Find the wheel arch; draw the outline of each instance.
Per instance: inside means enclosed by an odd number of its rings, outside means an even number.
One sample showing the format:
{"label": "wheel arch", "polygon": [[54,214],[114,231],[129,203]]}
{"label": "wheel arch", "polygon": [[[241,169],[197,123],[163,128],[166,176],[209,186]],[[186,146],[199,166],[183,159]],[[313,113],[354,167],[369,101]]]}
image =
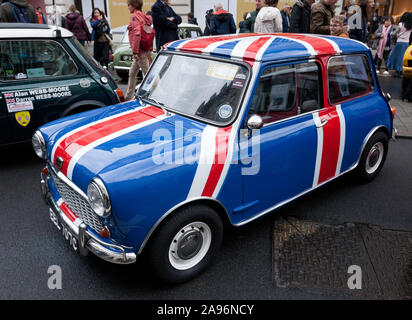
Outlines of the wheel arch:
{"label": "wheel arch", "polygon": [[107,105],[101,102],[102,101],[92,100],[83,100],[75,103],[71,105],[67,108],[64,111],[60,116],[62,118],[75,113],[92,110],[98,108],[106,106]]}
{"label": "wheel arch", "polygon": [[360,151],[356,165],[352,168],[354,168],[358,167],[363,153],[366,146],[368,142],[376,132],[383,132],[388,138],[389,141],[390,139],[390,135],[389,131],[387,127],[383,125],[379,125],[381,126],[374,127],[368,134],[365,138],[363,142],[362,147]]}
{"label": "wheel arch", "polygon": [[228,212],[221,202],[217,200],[212,198],[203,197],[201,198],[191,199],[178,204],[170,209],[164,214],[161,217],[154,225],[150,230],[146,236],[139,249],[138,254],[142,253],[150,240],[153,234],[155,234],[158,229],[162,224],[166,223],[169,218],[173,216],[177,211],[190,206],[197,205],[205,205],[211,208],[218,214],[221,219],[224,226],[232,225],[231,221],[230,221]]}

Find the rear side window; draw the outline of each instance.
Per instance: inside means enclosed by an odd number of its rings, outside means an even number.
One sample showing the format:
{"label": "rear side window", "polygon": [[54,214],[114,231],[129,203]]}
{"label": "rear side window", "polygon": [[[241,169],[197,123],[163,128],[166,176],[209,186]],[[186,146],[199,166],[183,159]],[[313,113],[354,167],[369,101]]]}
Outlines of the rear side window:
{"label": "rear side window", "polygon": [[331,104],[338,104],[351,99],[368,94],[374,90],[374,84],[368,58],[363,55],[344,55],[346,56],[332,57],[328,63],[328,76],[329,100]]}
{"label": "rear side window", "polygon": [[321,94],[321,73],[318,64],[314,62],[306,62],[302,63],[271,67],[263,71],[260,79],[249,110],[249,115],[256,114],[260,116],[265,124],[274,122],[316,110],[322,107]]}
{"label": "rear side window", "polygon": [[71,76],[77,74],[78,70],[76,65],[70,56],[58,42],[50,40],[17,40],[8,40],[0,41],[0,81],[33,79],[54,76]]}

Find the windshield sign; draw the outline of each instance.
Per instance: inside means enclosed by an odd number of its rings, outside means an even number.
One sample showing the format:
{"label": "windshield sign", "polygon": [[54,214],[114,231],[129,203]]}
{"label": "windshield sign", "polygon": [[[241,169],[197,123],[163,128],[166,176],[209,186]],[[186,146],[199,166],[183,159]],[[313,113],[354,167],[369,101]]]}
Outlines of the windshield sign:
{"label": "windshield sign", "polygon": [[245,66],[208,59],[174,54],[161,54],[155,62],[140,88],[138,94],[142,99],[157,104],[169,110],[184,114],[219,124],[230,123],[236,115],[247,82],[248,70]]}

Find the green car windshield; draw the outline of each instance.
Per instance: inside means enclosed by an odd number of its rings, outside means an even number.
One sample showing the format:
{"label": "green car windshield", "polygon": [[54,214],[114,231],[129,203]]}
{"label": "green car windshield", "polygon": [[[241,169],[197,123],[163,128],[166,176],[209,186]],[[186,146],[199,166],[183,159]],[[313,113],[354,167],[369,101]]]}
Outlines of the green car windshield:
{"label": "green car windshield", "polygon": [[138,93],[139,98],[153,104],[161,106],[168,110],[220,125],[230,123],[236,116],[247,82],[249,71],[244,65],[224,62],[216,60],[184,55],[163,53],[159,55],[140,87]]}

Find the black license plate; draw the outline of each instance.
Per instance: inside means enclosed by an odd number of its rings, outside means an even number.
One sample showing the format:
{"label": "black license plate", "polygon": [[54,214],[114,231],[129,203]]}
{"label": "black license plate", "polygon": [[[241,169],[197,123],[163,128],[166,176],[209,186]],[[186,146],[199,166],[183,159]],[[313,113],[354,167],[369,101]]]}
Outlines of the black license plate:
{"label": "black license plate", "polygon": [[60,232],[65,240],[68,242],[70,246],[75,252],[79,252],[79,241],[77,238],[68,226],[50,209],[50,218],[54,224]]}

